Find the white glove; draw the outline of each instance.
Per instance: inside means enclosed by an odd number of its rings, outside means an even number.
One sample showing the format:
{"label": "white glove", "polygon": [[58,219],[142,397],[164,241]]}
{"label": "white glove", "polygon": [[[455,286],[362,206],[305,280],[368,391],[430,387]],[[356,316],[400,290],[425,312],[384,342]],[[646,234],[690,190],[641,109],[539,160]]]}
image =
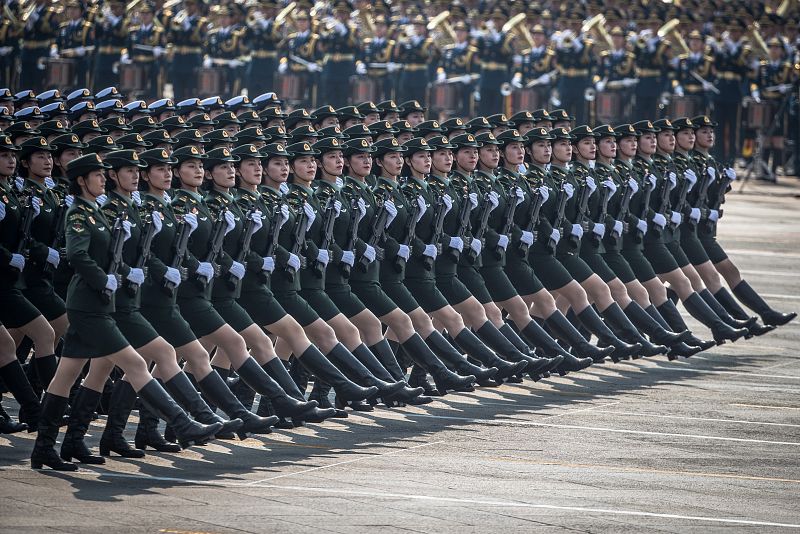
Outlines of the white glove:
{"label": "white glove", "polygon": [[292,253],[291,252],[287,261],[287,265],[291,267],[296,271],[300,269],[301,262],[298,256]]}
{"label": "white glove", "polygon": [[125,220],[123,221],[122,222],[122,226],[124,234],[124,238],[123,242],[127,241],[131,236],[131,232],[132,224],[129,220]]}
{"label": "white glove", "polygon": [[636,226],[638,231],[642,233],[642,234],[646,234],[647,232],[648,226],[646,221],[641,219],[639,219]]}
{"label": "white glove", "polygon": [[334,202],[335,218],[338,218],[341,212],[342,207],[342,203],[340,201],[336,200]]}
{"label": "white glove", "polygon": [[591,196],[596,190],[597,186],[595,181],[592,177],[588,176],[586,178],[586,186],[589,187],[590,193]]}
{"label": "white glove", "polygon": [[670,190],[674,189],[676,187],[677,183],[677,176],[674,172],[670,172],[667,177],[668,180],[670,185]]}
{"label": "white glove", "polygon": [[710,166],[708,167],[707,168],[707,173],[709,178],[709,182],[713,182],[716,178],[716,170],[714,167]]}
{"label": "white glove", "polygon": [[158,212],[155,211],[151,213],[151,219],[153,227],[154,227],[154,231],[153,235],[157,235],[161,231],[163,226],[163,222]]}
{"label": "white glove", "polygon": [[563,183],[563,188],[567,195],[567,198],[570,199],[573,197],[574,193],[574,188],[573,184],[569,183]]}
{"label": "white glove", "polygon": [[702,82],[703,91],[712,91],[714,87],[714,86],[711,82],[706,81]]}
{"label": "white glove", "polygon": [[520,239],[521,242],[526,244],[526,245],[530,246],[533,244],[534,240],[534,236],[532,232],[527,231],[523,231],[521,236]]}
{"label": "white glove", "polygon": [[498,241],[497,246],[503,249],[505,251],[507,247],[509,242],[509,238],[506,234],[501,234],[499,237]]}
{"label": "white glove", "polygon": [[346,26],[341,22],[337,21],[334,26],[335,31],[341,35],[343,35],[342,36],[346,34],[348,30]]}
{"label": "white glove", "polygon": [[603,92],[604,92],[607,83],[602,80],[601,80],[597,82],[596,81],[595,88],[598,93]]}
{"label": "white glove", "polygon": [[303,209],[307,219],[306,224],[306,233],[310,229],[316,219],[316,215],[312,206],[308,202],[304,202]]}
{"label": "white glove", "polygon": [[356,72],[357,74],[362,76],[367,74],[367,68],[365,64],[363,63],[358,63],[356,66]]}
{"label": "white glove", "polygon": [[166,50],[165,48],[156,45],[152,51],[154,57],[157,58],[165,54]]}
{"label": "white glove", "polygon": [[34,218],[38,217],[41,211],[41,201],[42,200],[37,197],[32,197],[31,200],[31,206],[33,210],[34,214]]}
{"label": "white glove", "polygon": [[421,196],[417,196],[416,203],[418,208],[416,216],[416,222],[418,222],[424,215],[427,210],[427,205],[425,199]]}
{"label": "white glove", "polygon": [[657,179],[654,174],[650,174],[646,177],[650,185],[650,189],[653,190],[655,189],[657,183]]}
{"label": "white glove", "polygon": [[435,259],[437,255],[437,249],[436,245],[432,244],[426,244],[423,253],[423,255],[429,257],[433,259]]}
{"label": "white glove", "polygon": [[15,268],[19,271],[23,271],[25,264],[25,259],[22,255],[14,253],[11,257],[9,264],[10,266]]}
{"label": "white glove", "polygon": [[321,263],[325,266],[328,264],[330,259],[329,252],[327,249],[319,249],[317,259],[317,261]]}
{"label": "white glove", "polygon": [[760,93],[758,90],[755,90],[751,92],[751,96],[753,100],[757,103],[759,103],[761,102]]}
{"label": "white glove", "polygon": [[288,68],[288,63],[284,62],[281,62],[278,67],[278,71],[280,74],[284,74],[287,72]]}
{"label": "white glove", "polygon": [[211,58],[209,57],[205,57],[202,64],[203,66],[203,68],[210,68],[213,66],[213,62]]}
{"label": "white glove", "polygon": [[639,185],[637,181],[632,178],[631,177],[628,181],[628,185],[630,189],[631,189],[633,194],[637,193],[639,189]]}
{"label": "white glove", "polygon": [[64,200],[65,204],[67,207],[71,207],[74,201],[74,195],[70,195],[72,194],[68,195],[67,195]]}
{"label": "white glove", "polygon": [[682,221],[682,214],[678,212],[674,211],[671,212],[670,222],[674,225],[679,225]]}
{"label": "white glove", "polygon": [[275,266],[274,259],[272,256],[262,257],[262,270],[269,273],[273,273]]}
{"label": "white glove", "polygon": [[540,196],[542,199],[542,204],[546,203],[548,201],[549,197],[549,190],[546,186],[541,186],[538,191],[539,191]]}
{"label": "white glove", "polygon": [[397,216],[397,209],[393,202],[388,200],[383,204],[388,214],[386,221],[385,228],[388,228]]}
{"label": "white glove", "polygon": [[701,214],[701,213],[699,208],[691,208],[689,216],[690,220],[694,221],[695,223],[699,222]]}
{"label": "white glove", "polygon": [[683,97],[685,93],[684,92],[684,88],[683,90],[682,86],[679,85],[674,88],[674,92],[675,96],[679,97]]}
{"label": "white glove", "polygon": [[445,215],[450,212],[452,208],[453,202],[452,198],[447,194],[442,195],[442,200],[445,205],[446,209],[445,211]]}
{"label": "white glove", "polygon": [[96,198],[95,200],[98,206],[104,206],[108,199],[107,195],[103,194],[102,194],[97,197]]}
{"label": "white glove", "polygon": [[522,189],[518,187],[515,187],[514,192],[514,194],[516,198],[516,204],[518,205],[523,202],[525,197],[524,193]]}
{"label": "white glove", "polygon": [[623,225],[622,221],[615,220],[613,226],[613,233],[616,235],[621,235],[623,231]]}
{"label": "white glove", "polygon": [[0,221],[1,221],[5,218],[6,214],[6,208],[4,203],[2,202],[0,202]]}
{"label": "white glove", "polygon": [[490,201],[491,207],[490,212],[497,208],[499,205],[499,198],[497,193],[493,191],[489,193],[488,197],[489,203]]}
{"label": "white glove", "polygon": [[689,183],[689,189],[687,190],[691,191],[697,181],[697,177],[695,172],[691,169],[687,169],[684,173],[684,177]]}
{"label": "white glove", "polygon": [[142,202],[141,201],[141,196],[140,192],[138,190],[131,192],[131,197],[136,206],[141,206]]}
{"label": "white glove", "polygon": [[116,276],[108,273],[107,277],[107,281],[105,285],[105,288],[113,293],[117,290],[118,286],[118,282]]}
{"label": "white glove", "polygon": [[395,72],[400,69],[402,65],[397,63],[392,62],[388,62],[386,66],[387,72],[391,73]]}
{"label": "white glove", "polygon": [[228,270],[231,275],[240,280],[244,277],[245,273],[245,269],[244,265],[238,262],[234,261]]}
{"label": "white glove", "polygon": [[[57,58],[59,57],[59,53],[58,49],[54,48],[51,48],[49,52],[49,56],[52,58]],[[11,47],[3,47],[1,48],[0,49],[0,55],[4,56],[8,54],[4,52],[6,48],[8,48],[10,52]]]}
{"label": "white glove", "polygon": [[46,262],[52,264],[53,268],[57,268],[60,262],[60,255],[58,251],[52,248],[48,248],[48,253],[47,257]]}
{"label": "white glove", "polygon": [[737,179],[737,175],[734,169],[730,167],[729,167],[724,170],[726,176],[729,180],[734,181]]}
{"label": "white glove", "polygon": [[214,271],[213,267],[211,263],[205,262],[200,262],[197,268],[196,273],[197,275],[202,276],[208,280],[212,280],[214,276]]}
{"label": "white glove", "polygon": [[583,229],[581,225],[579,224],[573,224],[571,230],[571,235],[580,239],[583,235]]}
{"label": "white glove", "polygon": [[316,73],[321,71],[322,69],[318,64],[314,63],[310,63],[307,67],[307,70],[312,73]]}
{"label": "white glove", "polygon": [[189,31],[192,27],[191,21],[190,21],[188,17],[184,19],[182,25],[181,25],[183,30],[185,31]]}
{"label": "white glove", "polygon": [[145,279],[144,272],[141,268],[131,268],[129,273],[126,277],[127,280],[134,284],[139,285],[143,284]]}
{"label": "white glove", "polygon": [[176,269],[171,267],[167,267],[167,271],[164,275],[164,279],[172,283],[176,288],[181,282],[181,277],[180,272]]}
{"label": "white glove", "polygon": [[544,85],[549,84],[552,80],[552,78],[549,73],[547,73],[540,76],[537,80],[538,84],[540,84]]}
{"label": "white glove", "polygon": [[600,223],[594,223],[592,227],[592,232],[597,236],[602,239],[604,237],[605,231],[605,225]]}
{"label": "white glove", "polygon": [[450,237],[449,247],[458,250],[460,253],[463,249],[464,244],[463,240],[459,237]]}
{"label": "white glove", "polygon": [[343,251],[342,256],[341,262],[346,264],[350,266],[354,266],[355,259],[355,255],[353,251]]}
{"label": "white glove", "polygon": [[514,87],[520,89],[523,87],[521,74],[515,74],[510,83]]}
{"label": "white glove", "polygon": [[122,53],[120,57],[120,63],[126,65],[132,64],[132,60],[130,58],[129,54],[125,53]]}
{"label": "white glove", "polygon": [[658,213],[654,215],[652,220],[655,225],[662,229],[666,226],[666,219],[664,215],[660,213]]}
{"label": "white glove", "polygon": [[437,75],[436,79],[437,83],[441,83],[445,82],[446,78],[446,74],[443,70],[438,72],[437,71]]}
{"label": "white glove", "polygon": [[719,219],[719,214],[718,210],[710,210],[709,213],[708,219],[713,222],[717,222]]}
{"label": "white glove", "polygon": [[278,227],[282,227],[289,219],[289,209],[287,205],[286,204],[282,204],[280,208],[280,214],[281,220]]}
{"label": "white glove", "polygon": [[400,244],[398,249],[397,256],[402,258],[407,261],[409,259],[410,255],[410,250],[408,246]]}
{"label": "white glove", "polygon": [[617,185],[611,180],[609,179],[602,182],[602,185],[608,189],[610,190],[609,198],[613,197],[613,196],[617,191]]}
{"label": "white glove", "polygon": [[557,229],[553,229],[550,235],[550,239],[554,241],[557,245],[560,240],[561,236],[561,235],[559,230]]}
{"label": "white glove", "polygon": [[481,253],[482,249],[482,244],[480,240],[476,238],[472,238],[471,242],[470,243],[470,248],[478,257]]}
{"label": "white glove", "polygon": [[193,233],[197,229],[198,225],[198,220],[196,214],[192,213],[188,213],[183,216],[184,223],[188,225],[190,229],[189,234]]}
{"label": "white glove", "polygon": [[460,83],[467,85],[471,84],[473,80],[471,76],[469,74],[465,74],[459,78]]}
{"label": "white glove", "polygon": [[478,198],[476,193],[469,193],[468,196],[469,201],[471,205],[472,210],[473,209],[477,208],[478,204]]}
{"label": "white glove", "polygon": [[[44,178],[44,184],[47,189],[52,189],[55,185],[56,184],[52,177],[48,176]],[[134,192],[138,194],[138,191]]]}
{"label": "white glove", "polygon": [[363,198],[359,198],[357,202],[357,206],[360,214],[360,218],[363,219],[366,215],[366,206],[365,202]]}
{"label": "white glove", "polygon": [[[13,51],[13,47],[9,46],[3,46],[5,47],[0,47],[0,56],[5,56],[9,54]],[[58,57],[58,54],[56,50],[55,56],[52,56],[52,49],[51,52],[51,57]]]}
{"label": "white glove", "polygon": [[225,211],[224,215],[224,219],[226,224],[225,235],[226,235],[235,229],[236,223],[234,214],[230,211]]}
{"label": "white glove", "polygon": [[262,228],[263,224],[262,213],[258,210],[254,210],[250,215],[250,220],[252,220],[254,224],[252,230],[253,235],[257,231]]}
{"label": "white glove", "polygon": [[229,61],[228,66],[233,69],[238,68],[244,65],[243,61],[236,59],[234,59]]}
{"label": "white glove", "polygon": [[374,247],[370,245],[366,245],[366,248],[363,254],[364,257],[368,259],[370,263],[374,262],[376,257],[376,251]]}

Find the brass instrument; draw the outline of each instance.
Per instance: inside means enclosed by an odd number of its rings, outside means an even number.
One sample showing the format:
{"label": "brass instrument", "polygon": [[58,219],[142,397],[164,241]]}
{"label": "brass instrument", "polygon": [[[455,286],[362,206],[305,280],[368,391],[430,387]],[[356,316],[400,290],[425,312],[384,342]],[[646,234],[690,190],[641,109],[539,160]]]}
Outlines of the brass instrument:
{"label": "brass instrument", "polygon": [[760,33],[760,27],[758,22],[753,22],[747,35],[751,38],[752,43],[754,44],[753,48],[754,52],[758,53],[762,55],[766,58],[769,58],[769,49]]}
{"label": "brass instrument", "polygon": [[783,0],[779,6],[776,10],[775,13],[781,17],[785,17],[792,3],[792,0]]}
{"label": "brass instrument", "polygon": [[286,7],[279,12],[275,18],[275,24],[278,25],[283,24],[286,20],[293,21],[292,12],[297,8],[297,3],[293,1],[289,3]]}
{"label": "brass instrument", "polygon": [[587,34],[593,31],[597,33],[601,41],[607,45],[609,49],[614,49],[613,42],[605,27],[606,20],[603,14],[597,14],[586,21],[581,28],[581,33]]}
{"label": "brass instrument", "polygon": [[686,55],[692,53],[682,36],[677,29],[680,23],[680,19],[674,18],[669,21],[657,30],[658,37],[662,38],[671,37]]}
{"label": "brass instrument", "polygon": [[456,36],[452,27],[447,20],[450,15],[450,11],[446,10],[440,13],[430,20],[426,27],[429,32],[434,32],[440,25],[444,31],[443,35],[447,37],[444,41],[449,39],[450,43],[446,42],[441,43],[440,46],[456,42]]}
{"label": "brass instrument", "polygon": [[507,23],[503,25],[501,32],[508,33],[516,32],[522,37],[529,47],[533,48],[535,46],[533,40],[532,36],[526,25],[526,13],[519,13],[511,18]]}
{"label": "brass instrument", "polygon": [[375,28],[372,17],[371,13],[367,10],[363,10],[359,9],[356,13],[356,19],[360,24],[361,26],[365,27],[370,36],[375,34]]}

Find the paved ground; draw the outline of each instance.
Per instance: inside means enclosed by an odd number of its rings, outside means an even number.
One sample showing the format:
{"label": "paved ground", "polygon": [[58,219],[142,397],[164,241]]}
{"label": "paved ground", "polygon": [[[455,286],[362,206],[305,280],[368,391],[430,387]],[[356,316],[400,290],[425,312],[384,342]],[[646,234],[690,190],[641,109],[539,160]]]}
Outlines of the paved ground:
{"label": "paved ground", "polygon": [[[291,532],[494,532],[498,531],[599,532],[775,531],[800,528],[800,359],[795,351],[800,338],[800,321],[764,337],[721,347],[687,361],[671,363],[661,359],[598,366],[572,377],[447,397],[424,408],[388,410],[241,442],[223,442],[173,455],[150,454],[142,461],[114,461],[73,474],[32,471],[26,467],[32,436],[0,436],[0,531],[5,532]],[[731,195],[722,226],[722,239],[750,282],[781,309],[800,309],[798,187],[748,185],[746,195]],[[91,427],[90,443],[96,446],[101,427],[98,422]]]}

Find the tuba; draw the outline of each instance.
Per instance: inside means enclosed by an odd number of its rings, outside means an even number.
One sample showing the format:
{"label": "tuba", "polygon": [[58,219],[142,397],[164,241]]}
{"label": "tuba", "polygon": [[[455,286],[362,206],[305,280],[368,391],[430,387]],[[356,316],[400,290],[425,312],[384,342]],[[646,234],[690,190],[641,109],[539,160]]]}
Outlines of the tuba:
{"label": "tuba", "polygon": [[504,33],[518,33],[529,47],[533,48],[534,44],[532,36],[526,25],[526,17],[525,13],[519,13],[513,17],[505,24],[503,26],[501,30]]}
{"label": "tuba", "polygon": [[760,27],[758,22],[753,22],[748,33],[750,39],[754,46],[753,47],[754,52],[766,58],[769,58],[769,49],[760,33]]}
{"label": "tuba", "polygon": [[609,49],[613,49],[613,42],[605,27],[606,20],[603,14],[598,14],[585,21],[581,28],[581,33],[588,34],[592,32],[596,33],[602,42],[606,44]]}
{"label": "tuba", "polygon": [[678,45],[685,54],[689,54],[690,50],[682,36],[677,29],[680,23],[680,19],[674,18],[666,23],[657,30],[657,36],[661,38],[671,37],[674,42]]}
{"label": "tuba", "polygon": [[447,20],[450,16],[450,11],[446,10],[440,13],[430,20],[426,27],[429,32],[434,32],[441,26],[442,29],[439,46],[442,47],[448,44],[455,43],[456,41],[456,36],[452,27]]}

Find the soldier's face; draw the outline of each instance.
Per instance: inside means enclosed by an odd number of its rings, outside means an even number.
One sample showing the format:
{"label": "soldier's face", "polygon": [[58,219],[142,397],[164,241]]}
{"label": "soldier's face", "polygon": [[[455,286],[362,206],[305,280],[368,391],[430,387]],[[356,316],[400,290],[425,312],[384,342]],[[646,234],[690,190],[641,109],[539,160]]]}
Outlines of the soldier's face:
{"label": "soldier's face", "polygon": [[351,173],[355,176],[363,178],[370,174],[372,167],[372,158],[369,154],[363,153],[359,153],[353,155],[348,158],[348,164]]}
{"label": "soldier's face", "polygon": [[148,25],[152,23],[154,18],[154,14],[152,12],[148,11],[140,13],[140,19],[143,25]]}
{"label": "soldier's face", "polygon": [[301,156],[293,161],[291,165],[295,177],[300,180],[306,182],[311,182],[315,177],[317,166],[316,159],[311,156]]}
{"label": "soldier's face", "polygon": [[33,177],[38,177],[43,178],[51,175],[53,168],[53,160],[51,152],[39,151],[40,152],[35,152],[25,161],[21,164],[28,169],[29,174]]}
{"label": "soldier's face", "polygon": [[323,128],[335,126],[336,127],[340,126],[338,117],[333,116],[331,117],[325,117],[320,123],[319,129],[323,129]]}
{"label": "soldier's face", "polygon": [[520,135],[524,136],[526,133],[533,129],[534,125],[532,122],[525,122],[518,124],[517,129],[519,131]]}
{"label": "soldier's face", "polygon": [[71,161],[81,156],[83,152],[79,149],[73,148],[68,148],[63,151],[57,158],[55,162],[62,170],[66,169],[66,165]]}
{"label": "soldier's face", "polygon": [[342,128],[345,129],[352,126],[357,125],[362,123],[360,119],[352,118],[350,118],[346,120],[345,121]]}
{"label": "soldier's face", "polygon": [[425,121],[425,116],[423,112],[417,111],[409,113],[406,119],[411,125],[413,127],[415,127],[421,123]]}
{"label": "soldier's face", "polygon": [[363,124],[367,126],[380,121],[380,114],[376,112],[372,113],[370,113],[365,116],[363,120]]}
{"label": "soldier's face", "polygon": [[296,27],[299,33],[300,32],[304,32],[308,30],[309,26],[309,20],[305,18],[300,18],[295,21]]}
{"label": "soldier's face", "polygon": [[480,163],[490,169],[494,169],[499,166],[500,156],[499,148],[495,145],[485,145],[479,149],[479,157]]}
{"label": "soldier's face", "polygon": [[612,43],[615,49],[619,50],[620,49],[624,46],[624,36],[623,36],[616,35],[612,36]]}
{"label": "soldier's face", "polygon": [[204,175],[204,169],[203,162],[198,159],[190,159],[180,164],[175,170],[176,175],[182,185],[190,189],[194,189],[199,188],[202,183]]}
{"label": "soldier's face", "polygon": [[655,153],[657,147],[656,134],[652,133],[645,133],[639,138],[638,145],[638,149],[643,155],[649,156]]}
{"label": "soldier's face", "polygon": [[124,15],[125,11],[125,5],[121,3],[117,2],[118,3],[112,3],[111,6],[111,12],[117,17]]}
{"label": "soldier's face", "polygon": [[550,162],[553,150],[551,141],[541,140],[539,141],[535,141],[530,147],[530,153],[533,161],[538,164],[546,164]]}
{"label": "soldier's face", "polygon": [[695,138],[696,138],[694,130],[690,129],[683,129],[678,132],[676,138],[676,142],[678,147],[684,151],[688,151],[693,149],[695,144]]}
{"label": "soldier's face", "polygon": [[126,166],[118,169],[109,171],[109,176],[114,181],[121,191],[131,193],[138,189],[139,179],[139,167]]}
{"label": "soldier's face", "polygon": [[604,158],[611,159],[615,159],[617,152],[617,146],[616,139],[612,137],[605,137],[600,140],[598,148],[599,156]]}
{"label": "soldier's face", "polygon": [[430,172],[432,163],[431,153],[427,151],[421,151],[416,153],[410,158],[406,158],[409,166],[418,173],[427,174]]}
{"label": "soldier's face", "polygon": [[263,168],[261,160],[257,158],[244,159],[238,166],[237,173],[243,182],[250,185],[258,185],[262,182]]}
{"label": "soldier's face", "polygon": [[783,57],[783,47],[773,45],[769,47],[769,55],[771,61],[780,61]]}
{"label": "soldier's face", "polygon": [[573,149],[571,143],[567,140],[557,140],[553,143],[552,150],[552,158],[562,164],[568,162],[572,159],[572,153]]}
{"label": "soldier's face", "polygon": [[400,153],[396,152],[389,152],[380,159],[380,163],[385,175],[396,177],[400,175],[402,171],[403,159]]}
{"label": "soldier's face", "polygon": [[271,158],[268,162],[266,172],[268,178],[272,181],[279,184],[284,183],[288,180],[290,170],[288,158],[282,156]]}
{"label": "soldier's face", "polygon": [[578,155],[584,159],[588,160],[592,160],[596,158],[597,149],[594,137],[586,137],[577,142],[577,147]]}
{"label": "soldier's face", "polygon": [[16,169],[17,161],[14,152],[5,150],[0,150],[0,177],[5,178],[9,177],[13,175]]}
{"label": "soldier's face", "polygon": [[235,171],[233,163],[229,162],[224,162],[213,166],[212,170],[211,168],[210,175],[213,182],[214,186],[222,188],[230,188],[235,186]]}
{"label": "soldier's face", "polygon": [[570,121],[557,121],[553,123],[553,128],[566,128],[567,130],[571,129],[571,125],[572,126]]}
{"label": "soldier's face", "polygon": [[432,168],[439,173],[448,174],[452,169],[454,158],[452,151],[448,149],[444,149],[435,151],[432,156]]}
{"label": "soldier's face", "polygon": [[414,137],[413,133],[409,132],[405,132],[398,134],[396,137],[399,143],[403,144],[408,141]]}
{"label": "soldier's face", "polygon": [[636,137],[626,137],[621,139],[618,143],[618,152],[622,157],[627,158],[632,158],[636,155],[637,146]]}
{"label": "soldier's face", "polygon": [[322,157],[321,162],[323,171],[331,176],[340,176],[343,174],[344,164],[344,158],[341,150],[336,150],[325,153]]}
{"label": "soldier's face", "polygon": [[709,127],[703,127],[698,129],[696,133],[696,147],[704,149],[709,149],[713,147],[715,142],[715,134],[713,128]]}
{"label": "soldier's face", "polygon": [[85,176],[78,177],[78,183],[82,191],[82,195],[91,199],[92,200],[105,193],[106,176],[104,170],[95,170],[90,172]]}
{"label": "soldier's face", "polygon": [[520,142],[511,142],[504,149],[503,155],[506,163],[512,165],[516,166],[524,162],[524,145]]}
{"label": "soldier's face", "polygon": [[672,153],[675,148],[675,137],[674,132],[670,130],[666,130],[658,133],[657,138],[657,148],[667,153]]}
{"label": "soldier's face", "polygon": [[468,172],[474,171],[477,166],[478,160],[478,152],[477,148],[467,147],[458,150],[455,159],[458,167]]}
{"label": "soldier's face", "polygon": [[696,53],[700,53],[703,51],[704,45],[703,41],[700,39],[690,39],[689,41],[689,45],[692,52]]}
{"label": "soldier's face", "polygon": [[385,37],[387,33],[388,29],[387,25],[382,23],[380,23],[375,25],[375,36],[381,38]]}
{"label": "soldier's face", "polygon": [[384,115],[383,120],[393,123],[399,120],[399,113],[393,112],[389,112]]}
{"label": "soldier's face", "polygon": [[503,125],[495,127],[491,130],[492,134],[496,137],[509,129],[508,126]]}
{"label": "soldier's face", "polygon": [[171,175],[169,166],[166,164],[157,164],[150,167],[142,173],[142,178],[149,183],[149,190],[157,194],[169,190],[171,186]]}
{"label": "soldier's face", "polygon": [[544,45],[546,41],[546,37],[544,33],[540,32],[537,32],[532,34],[533,40],[534,43],[537,48]]}

